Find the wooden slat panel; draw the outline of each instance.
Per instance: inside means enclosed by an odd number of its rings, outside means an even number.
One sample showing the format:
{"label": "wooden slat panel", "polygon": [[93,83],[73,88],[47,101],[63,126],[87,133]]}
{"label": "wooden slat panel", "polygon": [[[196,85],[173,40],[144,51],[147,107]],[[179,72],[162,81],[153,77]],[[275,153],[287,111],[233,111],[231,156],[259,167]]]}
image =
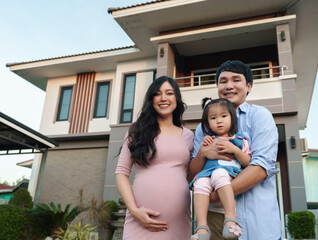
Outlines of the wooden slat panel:
{"label": "wooden slat panel", "polygon": [[88,128],[91,112],[92,100],[94,87],[95,75],[95,71],[90,73],[81,73],[77,75],[76,87],[75,89],[74,102],[72,110],[70,124],[69,133],[88,133]]}

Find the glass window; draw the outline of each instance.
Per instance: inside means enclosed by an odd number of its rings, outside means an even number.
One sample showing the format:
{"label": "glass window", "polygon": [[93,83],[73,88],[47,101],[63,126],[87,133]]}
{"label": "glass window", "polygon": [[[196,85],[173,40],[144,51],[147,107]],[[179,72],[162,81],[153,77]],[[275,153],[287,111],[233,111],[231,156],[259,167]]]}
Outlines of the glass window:
{"label": "glass window", "polygon": [[121,123],[128,123],[132,122],[133,109],[134,101],[135,87],[136,75],[134,74],[132,75],[127,75],[125,76],[124,87],[123,97],[122,101],[121,118]]}
{"label": "glass window", "polygon": [[94,118],[106,117],[107,115],[108,100],[109,92],[109,82],[101,82],[103,83],[98,83],[97,87],[97,91],[96,96],[94,114]]}
{"label": "glass window", "polygon": [[61,89],[61,93],[60,97],[59,106],[58,110],[57,121],[64,121],[68,120],[69,116],[70,107],[71,103],[72,93],[73,88],[72,86],[70,87],[64,87]]}

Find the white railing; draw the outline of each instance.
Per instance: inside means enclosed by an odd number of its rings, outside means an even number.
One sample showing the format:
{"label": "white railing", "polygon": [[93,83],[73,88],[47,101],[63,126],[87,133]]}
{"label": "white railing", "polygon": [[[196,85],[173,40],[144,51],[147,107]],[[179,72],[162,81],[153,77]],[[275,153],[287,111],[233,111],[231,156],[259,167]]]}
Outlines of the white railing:
{"label": "white railing", "polygon": [[[210,84],[216,84],[216,74],[214,73],[210,73],[212,74],[207,74],[188,76],[175,78],[175,79],[179,86],[180,87],[200,86]],[[255,80],[278,77],[280,76],[284,76],[285,73],[284,73],[287,68],[285,65],[283,66],[266,67],[262,68],[251,68],[253,75],[254,80]]]}

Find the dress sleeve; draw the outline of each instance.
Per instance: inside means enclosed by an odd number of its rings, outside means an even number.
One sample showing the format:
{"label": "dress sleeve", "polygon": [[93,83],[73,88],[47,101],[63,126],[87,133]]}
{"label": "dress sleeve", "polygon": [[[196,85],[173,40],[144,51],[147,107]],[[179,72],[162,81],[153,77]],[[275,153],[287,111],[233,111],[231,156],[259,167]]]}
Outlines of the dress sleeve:
{"label": "dress sleeve", "polygon": [[242,152],[246,153],[247,154],[251,154],[251,153],[248,142],[247,140],[243,139],[243,143]]}
{"label": "dress sleeve", "polygon": [[131,155],[130,151],[128,147],[128,133],[126,133],[120,154],[118,161],[117,167],[115,173],[116,174],[123,174],[129,177],[130,175],[133,163],[132,158],[131,160]]}
{"label": "dress sleeve", "polygon": [[278,145],[278,132],[272,115],[266,108],[258,107],[251,117],[252,129],[251,143],[250,148],[252,157],[250,165],[257,165],[262,167],[266,170],[267,178],[269,178],[277,174],[279,171],[275,166],[276,159],[277,155]]}

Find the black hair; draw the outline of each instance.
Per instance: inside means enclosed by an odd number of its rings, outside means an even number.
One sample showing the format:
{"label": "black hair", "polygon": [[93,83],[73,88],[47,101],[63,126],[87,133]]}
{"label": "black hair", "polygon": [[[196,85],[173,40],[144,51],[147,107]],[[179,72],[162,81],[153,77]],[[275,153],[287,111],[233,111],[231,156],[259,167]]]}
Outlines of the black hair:
{"label": "black hair", "polygon": [[219,77],[221,73],[225,71],[237,73],[242,74],[245,76],[246,81],[246,85],[248,85],[248,83],[251,83],[251,87],[253,84],[253,75],[249,66],[238,60],[230,60],[221,64],[216,73],[216,82],[218,86]]}
{"label": "black hair", "polygon": [[[231,136],[235,135],[237,132],[237,118],[235,109],[233,104],[228,100],[224,98],[214,99],[208,98],[204,98],[202,101],[202,107],[203,111],[201,123],[202,130],[204,134],[209,135],[215,135],[215,133],[210,128],[208,118],[208,114],[209,110],[213,105],[215,106],[216,104],[227,109],[230,114],[231,118],[231,126],[228,134]],[[208,103],[206,102],[209,101]]]}
{"label": "black hair", "polygon": [[177,104],[176,108],[173,112],[173,124],[179,127],[183,126],[182,125],[182,115],[185,110],[186,106],[182,100],[180,90],[175,80],[166,76],[162,76],[153,81],[153,82],[149,87],[146,93],[141,111],[137,121],[133,123],[130,127],[128,137],[128,147],[130,151],[133,162],[146,167],[156,155],[156,147],[154,143],[154,138],[160,133],[160,129],[157,120],[157,113],[153,106],[153,99],[155,95],[162,85],[166,81],[172,86],[176,99]]}

